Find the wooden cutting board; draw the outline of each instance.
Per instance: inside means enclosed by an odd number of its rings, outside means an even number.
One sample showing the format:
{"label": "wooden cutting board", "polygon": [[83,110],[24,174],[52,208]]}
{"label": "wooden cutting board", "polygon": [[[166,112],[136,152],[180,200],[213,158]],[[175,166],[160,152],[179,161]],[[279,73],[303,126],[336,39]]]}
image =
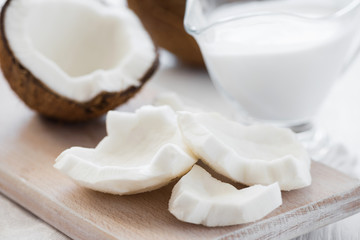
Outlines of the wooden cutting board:
{"label": "wooden cutting board", "polygon": [[[265,218],[252,224],[218,228],[209,228],[180,222],[167,211],[167,206],[173,184],[156,191],[130,196],[115,196],[89,190],[79,187],[68,178],[53,168],[54,160],[63,150],[75,145],[87,147],[94,147],[105,135],[104,118],[85,124],[68,125],[52,122],[39,117],[22,104],[6,85],[4,81],[0,81],[0,191],[67,235],[75,239],[87,240],[124,239],[256,239],[288,239],[305,233],[325,225],[339,220],[360,211],[360,182],[342,174],[335,170],[314,162],[312,168],[313,184],[305,189],[288,192],[283,192],[283,205]],[[121,110],[131,110],[149,100],[153,94],[151,87],[148,87],[137,97]]]}

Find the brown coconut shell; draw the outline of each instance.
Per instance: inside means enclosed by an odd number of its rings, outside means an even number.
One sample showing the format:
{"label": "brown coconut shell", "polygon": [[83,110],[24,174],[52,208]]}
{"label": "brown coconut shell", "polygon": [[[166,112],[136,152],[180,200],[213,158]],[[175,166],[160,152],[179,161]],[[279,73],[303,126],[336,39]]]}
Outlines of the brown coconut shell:
{"label": "brown coconut shell", "polygon": [[48,118],[54,119],[67,122],[77,122],[89,120],[95,118],[104,114],[108,111],[124,103],[135,95],[149,79],[153,74],[157,68],[159,63],[158,54],[153,64],[140,80],[141,84],[139,87],[132,86],[120,92],[102,92],[87,102],[78,102],[64,97],[49,89],[41,80],[36,78],[29,70],[25,68],[15,56],[9,46],[5,33],[4,16],[11,0],[8,0],[5,4],[1,11],[0,28],[0,56],[1,68],[5,77],[13,90],[24,102],[27,106]]}
{"label": "brown coconut shell", "polygon": [[185,12],[186,0],[127,0],[129,6],[138,16],[147,30],[150,34],[154,41],[158,46],[162,47],[176,55],[183,62],[192,66],[200,67],[204,67],[204,62],[199,48],[195,40],[185,31],[183,21]]}

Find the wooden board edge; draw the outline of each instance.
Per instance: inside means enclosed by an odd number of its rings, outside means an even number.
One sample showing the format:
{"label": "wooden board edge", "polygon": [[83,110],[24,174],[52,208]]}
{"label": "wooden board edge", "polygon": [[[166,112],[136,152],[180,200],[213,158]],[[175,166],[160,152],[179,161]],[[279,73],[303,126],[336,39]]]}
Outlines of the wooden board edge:
{"label": "wooden board edge", "polygon": [[[93,224],[79,215],[71,211],[68,211],[65,219],[62,209],[55,207],[50,208],[49,206],[63,206],[63,208],[68,208],[59,202],[56,204],[51,204],[51,202],[57,202],[48,198],[35,188],[27,183],[26,179],[18,179],[10,174],[5,173],[0,167],[0,173],[2,177],[0,179],[0,191],[8,197],[31,212],[38,217],[64,234],[75,240],[96,240],[101,239],[114,240],[118,240],[118,238],[112,235],[105,230],[94,226],[96,230],[90,231],[81,227],[86,224],[91,225]],[[12,182],[15,183],[11,186],[3,184],[7,182]],[[76,231],[71,230],[76,228]]]}
{"label": "wooden board edge", "polygon": [[[344,193],[327,198],[293,210],[283,215],[269,218],[252,225],[217,238],[220,240],[239,240],[237,239],[257,240],[276,239],[280,240],[291,239],[307,233],[360,212],[360,181],[359,185]],[[250,239],[248,235],[252,236]],[[313,219],[310,221],[307,219]]]}
{"label": "wooden board edge", "polygon": [[[218,239],[225,240],[248,239],[246,240],[286,239],[290,239],[301,235],[352,215],[360,211],[360,183],[348,191],[310,204],[306,206],[295,209],[280,216],[276,216],[264,220],[247,227],[219,237]],[[62,204],[58,202],[56,204],[50,204],[56,200],[49,199],[45,196],[33,186],[28,184],[27,179],[18,179],[10,174],[6,173],[0,168],[0,185],[3,193],[10,198],[27,209],[40,218],[68,236],[75,240],[96,240],[101,239],[118,240],[119,238],[111,234],[104,229],[100,229],[94,226],[91,231],[81,226],[93,224],[72,211],[68,211],[65,219],[64,214],[59,207],[55,207],[49,208],[49,206],[62,206],[62,208],[68,208]],[[6,182],[15,183],[11,186],[5,185]]]}

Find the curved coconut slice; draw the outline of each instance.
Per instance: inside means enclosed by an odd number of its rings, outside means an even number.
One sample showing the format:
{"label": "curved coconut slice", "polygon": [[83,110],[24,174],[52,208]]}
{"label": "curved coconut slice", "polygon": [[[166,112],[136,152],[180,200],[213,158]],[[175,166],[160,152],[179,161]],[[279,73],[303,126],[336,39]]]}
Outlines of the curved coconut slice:
{"label": "curved coconut slice", "polygon": [[154,72],[158,63],[157,51],[148,35],[135,15],[128,8],[113,8],[103,5],[100,1],[78,0],[8,0],[2,10],[1,15],[1,23],[0,55],[1,67],[5,76],[12,88],[27,105],[47,117],[68,121],[83,121],[98,116],[126,101],[135,94]]}
{"label": "curved coconut slice", "polygon": [[214,178],[207,172],[199,166],[195,165],[192,170],[180,179],[173,189],[169,204],[169,211],[177,218],[182,221],[214,227],[215,226],[226,226],[253,222],[264,217],[282,204],[281,193],[280,189],[277,183],[267,186],[257,185],[239,190],[230,184],[224,183]]}
{"label": "curved coconut slice", "polygon": [[262,184],[267,185],[276,182],[278,182],[282,190],[291,190],[301,188],[311,184],[310,165],[310,160],[305,149],[297,139],[294,133],[287,129],[280,128],[264,125],[244,126],[236,122],[228,120],[217,114],[207,113],[195,113],[180,112],[178,115],[178,122],[185,142],[193,152],[196,155],[217,172],[233,180],[247,185]]}
{"label": "curved coconut slice", "polygon": [[185,145],[182,140],[180,132],[178,128],[175,113],[168,107],[161,107],[157,108],[150,106],[146,106],[141,108],[134,113],[109,112],[107,118],[107,128],[108,136],[103,139],[95,149],[75,147],[66,150],[57,158],[54,167],[58,169],[69,176],[81,185],[88,188],[104,192],[123,195],[148,191],[159,188],[167,184],[175,178],[181,176],[191,169],[196,160]]}

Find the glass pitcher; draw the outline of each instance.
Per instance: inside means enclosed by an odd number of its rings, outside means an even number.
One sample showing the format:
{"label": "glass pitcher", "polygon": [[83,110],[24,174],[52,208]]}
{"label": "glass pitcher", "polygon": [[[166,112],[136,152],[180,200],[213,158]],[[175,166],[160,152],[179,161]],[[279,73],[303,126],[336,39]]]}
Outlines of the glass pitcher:
{"label": "glass pitcher", "polygon": [[218,90],[238,108],[241,121],[246,123],[259,122],[265,122],[291,128],[296,132],[306,132],[312,130],[311,122],[327,95],[334,82],[349,64],[357,52],[360,33],[360,0],[188,0],[186,8],[184,23],[187,32],[195,38],[202,52],[210,76]]}

